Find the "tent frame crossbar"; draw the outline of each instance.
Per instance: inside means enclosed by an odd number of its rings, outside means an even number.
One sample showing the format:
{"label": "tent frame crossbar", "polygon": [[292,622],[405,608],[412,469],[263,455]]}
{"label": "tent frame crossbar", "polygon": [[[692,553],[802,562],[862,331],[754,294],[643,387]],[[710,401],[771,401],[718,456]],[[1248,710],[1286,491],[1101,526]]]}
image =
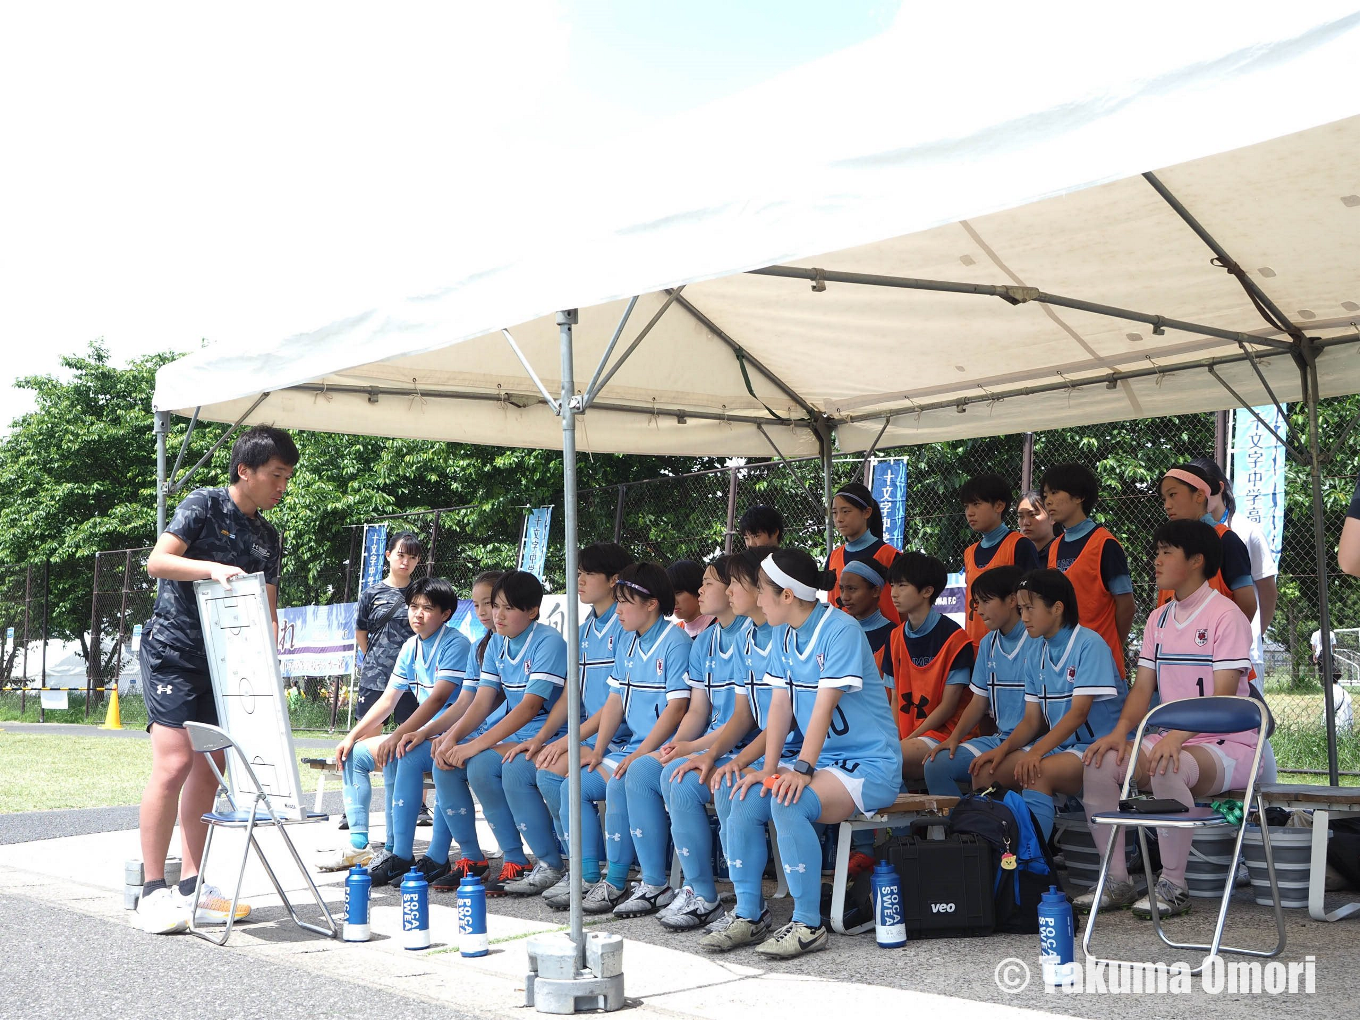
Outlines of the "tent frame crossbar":
{"label": "tent frame crossbar", "polygon": [[[1120,382],[1173,374],[1239,363],[1250,360],[1244,353],[1167,366],[1157,366],[1116,371],[1081,379],[1065,378],[1058,382],[956,397],[922,404],[914,403],[859,415],[847,416],[843,421],[856,423],[880,420],[887,416],[905,416],[949,408],[959,409],[975,403],[992,403],[1014,397],[1025,397],[1051,392],[1063,392],[1100,385],[1112,390]],[[1360,342],[1360,334],[1312,341],[1318,350]],[[1253,356],[1260,359],[1295,353],[1292,345],[1288,351],[1255,352]]]}
{"label": "tent frame crossbar", "polygon": [[[599,393],[622,367],[677,299],[684,287],[680,287],[671,292],[661,306],[653,315],[615,363],[609,369],[586,393],[580,409],[584,410],[594,403]],[[605,360],[616,342],[631,309],[631,304],[616,332],[615,339],[610,342],[596,372],[597,377],[604,366]]]}
{"label": "tent frame crossbar", "polygon": [[1012,306],[1034,301],[1151,325],[1155,336],[1168,329],[1290,351],[1297,349],[1293,342],[1239,332],[1149,313],[1048,293],[1034,287],[1011,285],[995,285],[933,280],[779,265],[746,271],[752,275],[809,280],[814,284],[836,283],[1000,297]]}
{"label": "tent frame crossbar", "polygon": [[605,368],[639,299],[639,295],[634,295],[629,301],[622,314],[615,330],[601,357],[597,367],[590,381],[585,390],[584,406],[588,407],[601,386],[600,379]]}
{"label": "tent frame crossbar", "polygon": [[[246,420],[269,396],[271,391],[263,391],[198,461],[176,481],[173,472],[166,473],[166,446],[169,430],[170,411],[155,412],[153,427],[157,441],[157,538],[166,529],[167,520],[168,498],[183,488],[194,474],[208,462]],[[195,408],[175,463],[176,472],[182,462],[198,421],[201,406]]]}

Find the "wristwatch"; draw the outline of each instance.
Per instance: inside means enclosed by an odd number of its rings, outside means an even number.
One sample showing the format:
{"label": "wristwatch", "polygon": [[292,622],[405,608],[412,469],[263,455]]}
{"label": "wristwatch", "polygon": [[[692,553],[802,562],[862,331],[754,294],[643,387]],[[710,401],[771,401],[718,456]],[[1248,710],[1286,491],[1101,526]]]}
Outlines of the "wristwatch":
{"label": "wristwatch", "polygon": [[794,762],[792,767],[794,772],[805,777],[812,777],[816,770],[815,766],[801,759],[799,759]]}

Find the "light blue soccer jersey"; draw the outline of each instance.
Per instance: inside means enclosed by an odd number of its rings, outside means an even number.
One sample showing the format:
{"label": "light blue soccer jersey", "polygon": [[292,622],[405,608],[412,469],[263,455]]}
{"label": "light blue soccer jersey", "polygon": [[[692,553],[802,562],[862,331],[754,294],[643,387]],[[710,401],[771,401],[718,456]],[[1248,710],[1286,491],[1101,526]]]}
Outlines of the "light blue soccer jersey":
{"label": "light blue soccer jersey", "polygon": [[767,681],[771,686],[790,689],[794,716],[801,731],[807,733],[818,691],[823,687],[839,688],[843,693],[832,716],[817,766],[834,765],[851,774],[864,764],[899,778],[902,761],[897,732],[868,641],[858,622],[841,610],[819,603],[796,631],[785,624],[775,631],[774,647],[767,659]]}
{"label": "light blue soccer jersey", "polygon": [[461,633],[446,627],[442,627],[426,640],[414,635],[406,640],[398,654],[387,687],[390,691],[413,691],[419,704],[427,700],[437,682],[446,681],[455,683],[455,691],[440,709],[441,713],[456,697],[464,680],[470,642]]}
{"label": "light blue soccer jersey", "polygon": [[[492,637],[481,666],[479,685],[499,689],[505,695],[507,712],[514,710],[526,695],[536,695],[545,699],[537,714],[506,741],[520,741],[529,739],[540,731],[551,709],[564,690],[566,670],[566,642],[556,630],[536,620],[524,633],[509,642],[499,633]],[[560,733],[546,735],[551,740]]]}
{"label": "light blue soccer jersey", "polygon": [[644,634],[624,633],[609,680],[610,692],[619,695],[623,702],[624,722],[629,732],[623,749],[626,754],[637,750],[651,731],[669,701],[689,698],[688,671],[692,642],[683,630],[663,618]]}
{"label": "light blue soccer jersey", "polygon": [[[480,685],[481,659],[478,654],[480,641],[470,644],[468,657],[461,689],[475,691]],[[463,743],[479,737],[497,724],[504,718],[506,711],[506,701],[502,698],[500,702],[477,728],[465,738]],[[489,640],[486,651],[489,655],[490,647]]]}
{"label": "light blue soccer jersey", "polygon": [[[582,682],[582,721],[596,714],[606,703],[610,689],[608,681],[615,662],[618,646],[630,636],[623,630],[616,613],[615,604],[611,603],[605,614],[597,615],[593,610],[580,626],[580,662]],[[627,730],[621,725],[610,746],[610,750],[620,750],[626,741]],[[594,748],[596,739],[594,734],[583,742],[588,746]]]}
{"label": "light blue soccer jersey", "polygon": [[1062,629],[1052,640],[1041,639],[1037,667],[1030,675],[1026,693],[1026,702],[1038,702],[1050,729],[1070,710],[1073,696],[1090,696],[1094,698],[1085,723],[1063,742],[1060,748],[1082,747],[1113,731],[1120,715],[1127,692],[1126,683],[1116,668],[1109,647],[1099,634],[1083,626]]}
{"label": "light blue soccer jersey", "polygon": [[[755,730],[763,731],[768,723],[769,708],[774,689],[766,682],[768,658],[774,647],[776,629],[767,622],[759,625],[749,624],[741,647],[747,672],[746,693],[755,723]],[[801,747],[801,732],[795,719],[791,726],[781,754],[781,760],[788,760],[796,757]]]}
{"label": "light blue soccer jersey", "polygon": [[[738,616],[728,626],[712,625],[692,641],[689,668],[689,684],[692,689],[705,691],[710,708],[706,733],[711,733],[722,727],[731,717],[738,697],[745,693],[746,665],[742,650],[746,628],[750,621],[746,618]],[[748,738],[744,737],[733,748],[738,749],[745,746]]]}
{"label": "light blue soccer jersey", "polygon": [[1008,736],[1024,717],[1030,675],[1037,675],[1042,641],[1029,637],[1023,623],[1017,623],[1013,630],[1004,635],[997,631],[989,631],[981,640],[975,659],[970,686],[972,692],[989,700],[990,711],[1000,737]]}

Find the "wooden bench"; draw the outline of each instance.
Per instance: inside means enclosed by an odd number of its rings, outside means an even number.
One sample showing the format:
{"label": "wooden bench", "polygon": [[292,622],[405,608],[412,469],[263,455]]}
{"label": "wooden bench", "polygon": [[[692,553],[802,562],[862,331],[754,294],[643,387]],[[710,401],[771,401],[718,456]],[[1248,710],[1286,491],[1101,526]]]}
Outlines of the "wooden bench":
{"label": "wooden bench", "polygon": [[1360,912],[1360,902],[1347,903],[1329,913],[1325,909],[1324,903],[1329,821],[1332,815],[1346,817],[1360,815],[1360,789],[1300,784],[1265,784],[1260,789],[1261,797],[1267,806],[1284,808],[1288,810],[1309,810],[1313,812],[1313,831],[1309,879],[1309,915],[1317,921],[1335,922]]}
{"label": "wooden bench", "polygon": [[944,817],[961,799],[956,796],[939,796],[915,793],[906,793],[898,796],[892,805],[872,814],[860,814],[839,823],[837,851],[833,872],[831,915],[831,927],[838,933],[851,935],[874,929],[873,920],[847,929],[844,923],[844,909],[849,878],[848,871],[852,837],[855,832],[868,829],[894,828],[909,825],[918,818],[937,817],[943,822]]}

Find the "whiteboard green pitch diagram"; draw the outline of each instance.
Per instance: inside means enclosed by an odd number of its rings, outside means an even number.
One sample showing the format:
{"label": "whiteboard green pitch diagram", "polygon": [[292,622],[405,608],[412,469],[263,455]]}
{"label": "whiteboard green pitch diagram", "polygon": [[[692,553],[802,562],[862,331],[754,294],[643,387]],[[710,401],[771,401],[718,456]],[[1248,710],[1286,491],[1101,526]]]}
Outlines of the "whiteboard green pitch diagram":
{"label": "whiteboard green pitch diagram", "polygon": [[[274,811],[282,819],[302,819],[300,780],[263,575],[256,573],[233,578],[229,588],[214,580],[196,581],[194,587],[200,614],[219,724],[241,747]],[[247,776],[230,776],[232,794],[241,804],[249,801],[256,793]]]}

